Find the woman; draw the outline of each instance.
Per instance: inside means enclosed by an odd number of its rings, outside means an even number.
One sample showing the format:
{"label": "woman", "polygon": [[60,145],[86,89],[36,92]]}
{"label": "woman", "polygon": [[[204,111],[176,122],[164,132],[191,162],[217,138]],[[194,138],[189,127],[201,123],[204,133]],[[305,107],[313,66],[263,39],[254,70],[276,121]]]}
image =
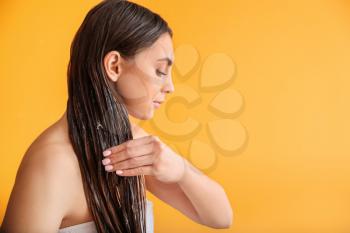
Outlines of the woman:
{"label": "woman", "polygon": [[153,222],[152,203],[146,199],[146,190],[198,223],[214,228],[228,228],[232,221],[232,210],[224,190],[219,184],[197,170],[186,160],[172,150],[157,137],[149,134],[140,127],[129,122],[129,115],[142,120],[151,119],[154,112],[165,99],[165,95],[174,91],[171,75],[171,69],[174,59],[172,43],[172,31],[161,17],[148,9],[134,3],[120,0],[106,0],[97,5],[89,11],[72,42],[68,73],[68,95],[67,108],[62,117],[39,135],[27,150],[19,168],[2,225],[2,232],[10,233],[97,232],[153,232]]}

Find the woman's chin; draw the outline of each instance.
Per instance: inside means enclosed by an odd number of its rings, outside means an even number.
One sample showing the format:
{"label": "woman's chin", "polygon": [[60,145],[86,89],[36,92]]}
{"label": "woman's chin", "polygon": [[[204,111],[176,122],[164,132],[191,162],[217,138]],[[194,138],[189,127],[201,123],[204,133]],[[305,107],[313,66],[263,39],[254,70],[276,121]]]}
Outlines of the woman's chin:
{"label": "woman's chin", "polygon": [[140,120],[148,120],[152,118],[153,118],[154,110],[155,110],[153,106],[151,106],[146,109],[140,110],[140,109],[132,111],[129,111],[129,114],[133,117]]}

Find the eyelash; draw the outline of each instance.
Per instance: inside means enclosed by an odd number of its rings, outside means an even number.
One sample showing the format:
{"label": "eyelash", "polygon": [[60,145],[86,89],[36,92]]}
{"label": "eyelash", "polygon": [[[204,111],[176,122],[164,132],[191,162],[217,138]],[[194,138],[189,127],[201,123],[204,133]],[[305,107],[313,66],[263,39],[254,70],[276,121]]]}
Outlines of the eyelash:
{"label": "eyelash", "polygon": [[156,72],[158,76],[165,76],[168,75],[162,72],[157,69]]}

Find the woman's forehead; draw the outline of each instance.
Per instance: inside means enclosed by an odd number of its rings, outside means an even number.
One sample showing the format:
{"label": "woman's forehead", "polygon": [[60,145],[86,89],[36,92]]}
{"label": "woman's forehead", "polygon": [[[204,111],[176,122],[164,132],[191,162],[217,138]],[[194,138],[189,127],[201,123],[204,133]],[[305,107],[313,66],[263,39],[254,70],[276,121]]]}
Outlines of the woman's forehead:
{"label": "woman's forehead", "polygon": [[157,41],[153,43],[150,47],[143,51],[144,54],[143,55],[154,60],[158,60],[158,59],[167,57],[171,59],[173,62],[174,56],[172,42],[172,40],[170,36],[161,36]]}

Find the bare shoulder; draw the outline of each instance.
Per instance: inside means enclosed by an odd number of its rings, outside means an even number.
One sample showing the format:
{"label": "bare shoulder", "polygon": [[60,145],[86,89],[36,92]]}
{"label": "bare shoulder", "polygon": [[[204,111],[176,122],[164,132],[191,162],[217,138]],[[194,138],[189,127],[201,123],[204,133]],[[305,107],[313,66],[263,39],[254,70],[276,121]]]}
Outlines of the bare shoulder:
{"label": "bare shoulder", "polygon": [[72,206],[70,198],[74,183],[71,178],[76,176],[77,171],[76,162],[72,153],[72,149],[63,141],[55,140],[56,135],[46,131],[35,140],[26,152],[22,160],[16,175],[15,183],[12,190],[2,226],[2,232],[29,232],[49,232],[57,232],[61,223],[62,219],[67,212],[69,207]]}

